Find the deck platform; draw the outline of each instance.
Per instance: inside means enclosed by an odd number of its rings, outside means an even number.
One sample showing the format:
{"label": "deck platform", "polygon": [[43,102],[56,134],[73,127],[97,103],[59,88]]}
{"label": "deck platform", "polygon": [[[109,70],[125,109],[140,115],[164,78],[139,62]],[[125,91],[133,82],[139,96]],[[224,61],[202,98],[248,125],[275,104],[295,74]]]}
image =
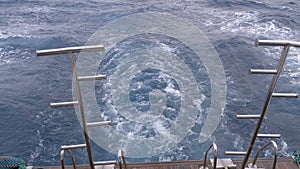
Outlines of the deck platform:
{"label": "deck platform", "polygon": [[[153,162],[133,163],[128,163],[127,165],[128,169],[199,169],[200,166],[203,165],[203,160],[189,160],[185,161],[180,161],[160,162]],[[283,158],[279,158],[277,162],[276,169],[299,169],[299,167],[291,157],[281,157]],[[263,168],[268,169],[272,168],[273,160],[274,159],[261,158],[257,160],[257,165],[259,168]],[[58,166],[50,166],[46,167],[35,167],[32,169],[59,169],[62,167]],[[237,165],[237,169],[240,169],[241,164],[243,160],[241,159],[232,159],[233,163]],[[77,169],[89,169],[89,166],[85,165],[79,165],[78,164]],[[96,168],[99,169],[106,169],[111,167],[100,167],[100,166]],[[71,169],[74,167],[70,166],[66,166],[66,169]],[[120,167],[116,164],[115,169],[117,169]],[[253,159],[248,160],[251,162],[252,160]]]}

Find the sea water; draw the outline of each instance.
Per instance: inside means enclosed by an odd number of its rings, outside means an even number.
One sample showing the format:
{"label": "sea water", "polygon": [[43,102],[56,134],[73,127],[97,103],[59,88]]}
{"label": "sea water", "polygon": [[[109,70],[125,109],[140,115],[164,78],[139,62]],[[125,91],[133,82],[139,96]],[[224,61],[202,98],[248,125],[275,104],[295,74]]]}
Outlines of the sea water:
{"label": "sea water", "polygon": [[[299,40],[300,22],[299,17],[300,3],[296,0],[287,1],[267,0],[260,1],[250,0],[187,0],[145,1],[141,0],[127,1],[115,0],[111,1],[101,0],[76,1],[66,0],[42,1],[28,0],[0,0],[0,7],[0,136],[0,155],[7,155],[21,157],[30,165],[59,165],[60,145],[84,143],[81,126],[73,107],[57,108],[50,108],[49,103],[73,100],[71,64],[67,55],[36,57],[36,50],[76,46],[92,43],[91,38],[100,36],[109,37],[100,41],[106,44],[107,50],[95,71],[99,73],[104,73],[108,76],[107,80],[95,83],[94,91],[98,114],[88,114],[90,118],[101,116],[101,119],[112,120],[113,125],[99,132],[113,131],[120,134],[120,142],[110,142],[108,136],[98,135],[98,130],[91,131],[93,135],[92,147],[95,161],[116,159],[116,150],[122,146],[129,161],[161,161],[202,159],[205,151],[213,141],[218,145],[219,156],[224,157],[223,151],[228,150],[242,151],[247,149],[255,124],[256,120],[236,120],[235,114],[257,114],[261,112],[271,79],[271,75],[249,75],[249,68],[275,68],[281,51],[281,47],[254,47],[255,39]],[[280,156],[288,156],[299,143],[299,99],[273,98],[259,133],[279,133],[283,136],[276,140],[279,148]],[[291,48],[282,74],[275,90],[279,92],[298,92],[300,88],[299,77],[300,53],[299,49]],[[146,25],[147,23],[136,22],[124,23],[124,30],[111,26],[137,14],[147,17],[151,14],[166,14],[165,21],[161,18],[144,28],[144,32],[130,36],[113,43],[116,37],[120,38],[123,30],[129,32],[129,28],[139,32],[133,25]],[[202,131],[214,106],[225,102],[212,125],[217,125],[206,138]],[[210,55],[203,54],[199,56],[198,49],[204,51],[203,43],[211,44],[218,55],[214,66],[205,61]],[[185,36],[182,23],[189,25],[185,31],[202,30],[203,39]],[[75,150],[76,162],[87,163],[86,150]],[[211,78],[222,79],[209,67],[220,65],[217,73],[224,74],[224,83]],[[163,32],[159,28],[146,32],[157,23],[163,28],[168,24],[174,25]],[[261,139],[256,141],[254,150],[266,143],[269,139]],[[226,98],[213,101],[214,97],[226,92]],[[155,141],[160,140],[163,146],[146,141]],[[119,31],[113,36],[108,36],[111,30]],[[222,84],[216,93],[213,85]],[[265,151],[262,156],[269,156],[273,152]],[[186,125],[190,128],[180,128],[179,124]],[[200,45],[191,46],[190,40]],[[193,109],[196,114],[189,114]],[[100,31],[108,33],[103,35]]]}

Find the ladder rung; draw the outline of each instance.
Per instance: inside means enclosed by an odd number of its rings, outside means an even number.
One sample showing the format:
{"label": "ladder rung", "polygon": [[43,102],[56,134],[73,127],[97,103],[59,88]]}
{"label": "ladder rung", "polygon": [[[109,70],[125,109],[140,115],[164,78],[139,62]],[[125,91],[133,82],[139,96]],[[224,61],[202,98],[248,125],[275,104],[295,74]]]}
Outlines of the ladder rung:
{"label": "ladder rung", "polygon": [[225,155],[246,155],[246,152],[242,151],[225,151]]}
{"label": "ladder rung", "polygon": [[250,69],[250,72],[253,74],[277,74],[277,70],[273,70],[259,69]]}
{"label": "ladder rung", "polygon": [[64,102],[54,103],[50,103],[50,106],[53,107],[58,107],[67,106],[71,106],[78,105],[78,101],[72,101],[70,102]]}
{"label": "ladder rung", "polygon": [[241,119],[260,119],[261,116],[259,115],[236,115],[236,118]]}
{"label": "ladder rung", "polygon": [[97,162],[94,162],[94,165],[109,165],[116,164],[116,161],[101,161]]}
{"label": "ladder rung", "polygon": [[291,41],[281,40],[256,40],[255,45],[258,46],[286,46],[290,45],[288,46],[300,47],[300,42]]}
{"label": "ladder rung", "polygon": [[79,144],[77,145],[65,145],[61,146],[61,149],[64,150],[71,149],[84,148],[86,147],[86,144]]}
{"label": "ladder rung", "polygon": [[104,121],[102,122],[94,122],[86,123],[87,127],[103,126],[107,125],[111,125],[112,122],[110,121]]}
{"label": "ladder rung", "polygon": [[80,81],[93,80],[101,80],[106,79],[106,75],[97,75],[95,76],[82,76],[78,77],[79,82]]}
{"label": "ladder rung", "polygon": [[279,134],[257,134],[257,137],[262,138],[279,138],[282,136]]}
{"label": "ladder rung", "polygon": [[36,51],[37,56],[56,55],[59,54],[66,54],[72,52],[72,53],[84,51],[85,52],[98,51],[102,51],[104,50],[104,46],[102,45],[93,45],[91,46],[86,46],[70,47],[62,48],[52,49],[40,50]]}
{"label": "ladder rung", "polygon": [[273,92],[272,97],[284,97],[297,98],[298,97],[298,93],[274,93]]}

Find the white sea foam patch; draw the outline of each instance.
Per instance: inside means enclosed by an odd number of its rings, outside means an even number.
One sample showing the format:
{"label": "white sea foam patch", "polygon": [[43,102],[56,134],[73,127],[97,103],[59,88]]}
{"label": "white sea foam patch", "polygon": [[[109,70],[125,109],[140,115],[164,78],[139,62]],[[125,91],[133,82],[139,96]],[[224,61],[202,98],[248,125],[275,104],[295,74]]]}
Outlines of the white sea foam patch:
{"label": "white sea foam patch", "polygon": [[[297,48],[291,47],[289,51],[289,52],[285,65],[283,75],[284,76],[289,79],[292,84],[295,85],[300,86],[299,77],[300,79],[300,71],[299,66],[300,68],[300,48]],[[279,52],[275,54],[279,56],[280,56],[280,54]]]}
{"label": "white sea foam patch", "polygon": [[[300,35],[299,31],[287,26],[283,23],[273,18],[268,19],[261,13],[257,11],[243,11],[237,12],[223,11],[205,22],[207,25],[211,25],[219,27],[222,32],[228,32],[232,33],[253,38],[265,38],[273,40],[289,40],[300,41],[300,39],[297,39]],[[291,83],[295,84],[299,84],[299,80],[300,74],[299,70],[297,69],[300,65],[300,49],[298,48],[291,47],[289,53],[288,57],[286,61],[285,71],[282,75],[290,79]],[[280,57],[281,53],[282,47],[263,47],[265,55],[269,58],[272,58],[276,60]],[[273,66],[276,67],[276,65]]]}
{"label": "white sea foam patch", "polygon": [[288,150],[289,152],[288,147],[289,149],[287,142],[285,140],[281,139],[280,140],[280,145],[281,149],[280,153],[284,155],[282,156],[288,156],[289,153]]}
{"label": "white sea foam patch", "polygon": [[42,138],[39,130],[36,130],[37,135],[36,136],[37,140],[38,138],[38,144],[35,148],[31,153],[30,158],[28,162],[31,163],[37,158],[40,156],[43,150],[44,146],[43,142],[45,141],[42,139]]}
{"label": "white sea foam patch", "polygon": [[13,35],[6,31],[0,31],[0,39],[5,39],[11,36]]}
{"label": "white sea foam patch", "polygon": [[[300,48],[292,47],[290,47],[288,55],[286,60],[285,63],[284,69],[281,75],[281,77],[283,77],[288,78],[293,85],[295,85],[300,86],[299,77],[300,79],[300,68],[299,70],[300,64]],[[269,58],[271,58],[274,60],[274,64],[272,65],[275,69],[277,62],[277,60],[280,58],[283,47],[263,47],[264,49],[264,55]]]}
{"label": "white sea foam patch", "polygon": [[[176,47],[170,47],[158,40],[156,46],[151,46],[144,48],[130,49],[130,52],[122,56],[122,44],[131,45],[125,41],[133,37],[137,37],[148,34],[155,35],[161,35],[175,39],[188,47],[189,51],[194,54],[195,60],[201,60],[206,69],[210,84],[211,93],[210,106],[207,111],[198,140],[199,144],[205,142],[212,134],[216,128],[221,118],[221,115],[225,105],[226,93],[226,84],[224,70],[217,53],[205,35],[196,27],[190,23],[169,14],[148,12],[130,15],[119,19],[108,24],[95,33],[89,40],[87,45],[102,44],[106,47],[106,51],[95,54],[88,53],[80,53],[76,64],[79,75],[85,75],[96,74],[100,66],[107,68],[114,67],[112,71],[108,74],[107,81],[102,85],[103,91],[96,91],[106,98],[100,98],[104,105],[98,105],[95,94],[95,81],[82,83],[81,87],[84,103],[89,105],[89,112],[97,113],[86,118],[91,121],[98,117],[97,120],[106,120],[113,119],[114,127],[106,127],[90,128],[90,137],[101,147],[112,153],[116,153],[121,145],[126,152],[125,156],[139,158],[149,157],[160,154],[173,148],[189,133],[197,121],[203,111],[199,104],[208,97],[200,95],[201,84],[198,83],[192,69],[191,65],[183,61],[185,56],[178,57],[175,51],[177,51]],[[130,88],[131,82],[149,71],[148,74],[152,71],[160,72],[157,79],[159,79],[167,85],[159,90],[156,89],[150,92],[145,86],[144,81],[134,84],[134,89]],[[150,100],[151,105],[147,111],[141,111],[131,99],[130,92],[145,89],[149,92],[149,101],[143,102],[139,106],[146,106]],[[137,92],[136,98],[143,101],[147,97],[145,94]],[[174,102],[175,107],[168,105],[167,100]],[[100,109],[107,112],[99,112],[100,106],[107,106]],[[172,111],[164,115],[163,111]],[[176,108],[176,105],[180,105],[180,109]],[[174,109],[179,111],[171,113]],[[125,59],[118,59],[123,56]],[[131,46],[140,45],[138,43]],[[180,104],[175,103],[179,100]],[[112,57],[108,59],[108,55]]]}
{"label": "white sea foam patch", "polygon": [[0,66],[3,65],[11,64],[16,63],[20,60],[26,60],[30,58],[30,53],[29,49],[21,49],[12,47],[10,46],[6,46],[8,47],[0,48]]}
{"label": "white sea foam patch", "polygon": [[297,35],[299,35],[299,32],[289,27],[277,20],[273,18],[268,18],[264,17],[262,13],[257,11],[239,11],[235,12],[229,11],[224,11],[220,12],[214,12],[213,14],[208,15],[204,24],[207,26],[212,26],[220,28],[215,30],[216,31],[228,32],[236,34],[239,34],[243,36],[254,37],[258,38],[259,37],[266,37],[269,39],[283,39],[296,40]]}
{"label": "white sea foam patch", "polygon": [[4,29],[4,31],[0,31],[0,40],[4,39],[13,38],[27,38],[29,39],[33,37],[32,35],[26,35],[28,34],[21,32],[17,32],[19,33],[11,31],[11,28],[9,31],[5,31]]}
{"label": "white sea foam patch", "polygon": [[299,32],[287,26],[283,23],[282,23],[278,20],[264,17],[263,14],[257,11],[248,11],[232,12],[226,12],[228,11],[222,12],[222,16],[217,16],[222,18],[222,22],[214,24],[219,25],[221,30],[225,32],[228,32],[239,33],[247,36],[256,37],[262,36],[271,39],[287,39],[292,40],[296,38],[299,33]]}

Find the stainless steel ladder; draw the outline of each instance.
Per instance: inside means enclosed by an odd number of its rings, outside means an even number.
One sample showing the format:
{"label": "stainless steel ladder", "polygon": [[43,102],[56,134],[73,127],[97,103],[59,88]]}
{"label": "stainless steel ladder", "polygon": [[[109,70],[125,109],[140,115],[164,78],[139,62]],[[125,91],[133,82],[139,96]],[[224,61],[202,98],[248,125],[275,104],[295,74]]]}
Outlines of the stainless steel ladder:
{"label": "stainless steel ladder", "polygon": [[274,160],[273,162],[272,169],[275,169],[276,167],[277,160],[278,156],[278,147],[275,141],[274,142],[273,140],[269,142],[262,147],[258,150],[253,161],[253,162],[248,164],[249,169],[253,169],[251,168],[255,169],[257,168],[256,163],[257,160],[260,153],[266,148],[271,145],[274,147]]}
{"label": "stainless steel ladder", "polygon": [[[282,46],[283,48],[279,62],[276,68],[277,69],[272,70],[258,69],[250,69],[251,74],[272,74],[273,76],[263,108],[261,113],[260,114],[250,115],[237,115],[235,116],[239,119],[256,119],[258,120],[247,151],[245,152],[225,151],[226,156],[227,155],[245,155],[241,168],[244,169],[247,165],[248,160],[252,151],[254,145],[257,138],[279,138],[282,136],[279,134],[260,134],[258,133],[260,128],[262,124],[272,97],[286,97],[297,98],[299,94],[295,93],[275,93],[274,90],[281,73],[289,51],[290,47],[300,47],[300,42],[289,41],[275,40],[257,40],[255,44],[257,46]],[[276,162],[275,160],[275,165],[273,166],[276,166]],[[273,144],[276,143],[272,142]]]}
{"label": "stainless steel ladder", "polygon": [[211,149],[213,149],[213,153],[214,157],[212,167],[213,165],[213,169],[216,169],[217,167],[217,162],[218,158],[217,160],[218,156],[217,145],[214,143],[212,143],[212,144],[207,150],[205,153],[205,157],[203,166],[199,166],[201,167],[198,169],[208,169],[207,160],[208,156],[208,152],[209,153]]}
{"label": "stainless steel ladder", "polygon": [[118,152],[118,157],[119,169],[127,169],[128,168],[127,165],[124,155],[123,150],[120,148]]}
{"label": "stainless steel ladder", "polygon": [[95,169],[95,165],[106,165],[115,164],[117,161],[93,162],[93,156],[90,143],[90,139],[88,133],[88,127],[91,127],[107,125],[111,125],[111,121],[95,122],[86,122],[85,114],[84,109],[83,102],[81,94],[80,85],[79,81],[94,80],[101,80],[106,78],[106,75],[80,76],[77,75],[76,64],[74,53],[83,52],[88,52],[103,51],[104,47],[101,45],[94,45],[92,46],[87,46],[71,47],[54,49],[40,50],[36,51],[37,56],[59,55],[60,54],[69,54],[71,65],[73,76],[73,82],[75,90],[76,98],[77,100],[72,101],[68,102],[52,103],[50,105],[51,107],[72,106],[78,106],[80,114],[83,131],[85,142],[85,144],[71,145],[65,145],[61,146],[61,165],[63,169],[64,169],[64,152],[67,151],[71,157],[74,169],[76,166],[75,159],[71,151],[73,149],[82,148],[86,148],[90,167],[91,169]]}

